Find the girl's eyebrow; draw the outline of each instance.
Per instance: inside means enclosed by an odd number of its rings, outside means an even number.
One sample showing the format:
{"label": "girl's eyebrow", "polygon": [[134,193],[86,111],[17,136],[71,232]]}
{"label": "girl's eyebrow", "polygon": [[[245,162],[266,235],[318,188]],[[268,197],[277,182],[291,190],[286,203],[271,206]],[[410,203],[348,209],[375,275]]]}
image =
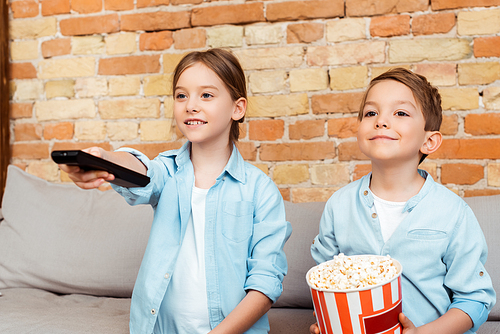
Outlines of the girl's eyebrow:
{"label": "girl's eyebrow", "polygon": [[[394,104],[399,106],[400,105],[409,105],[415,109],[417,109],[417,108],[413,103],[408,100],[396,100],[398,101],[394,101]],[[366,101],[365,103],[365,107],[367,105],[376,106],[379,104],[375,101]]]}
{"label": "girl's eyebrow", "polygon": [[[204,89],[214,89],[218,91],[219,90],[216,86],[212,85],[202,85],[204,86],[199,86],[199,88]],[[186,90],[186,88],[182,86],[176,86],[174,90],[175,91],[179,89],[181,89]]]}

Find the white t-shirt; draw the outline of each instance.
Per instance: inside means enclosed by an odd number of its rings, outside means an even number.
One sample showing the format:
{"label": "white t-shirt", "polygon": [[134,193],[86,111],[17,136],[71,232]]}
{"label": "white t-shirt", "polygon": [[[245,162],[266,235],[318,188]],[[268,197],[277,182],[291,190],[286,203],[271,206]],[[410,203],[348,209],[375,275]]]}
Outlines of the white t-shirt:
{"label": "white t-shirt", "polygon": [[372,193],[374,198],[375,210],[378,216],[382,234],[384,242],[388,240],[404,218],[408,215],[408,211],[402,212],[407,202],[397,202],[387,201],[378,197]]}
{"label": "white t-shirt", "polygon": [[155,327],[154,333],[207,333],[211,330],[210,326],[207,300],[205,266],[204,237],[205,233],[205,205],[208,189],[201,189],[193,186],[192,195],[192,210],[173,275],[159,310],[159,315]]}

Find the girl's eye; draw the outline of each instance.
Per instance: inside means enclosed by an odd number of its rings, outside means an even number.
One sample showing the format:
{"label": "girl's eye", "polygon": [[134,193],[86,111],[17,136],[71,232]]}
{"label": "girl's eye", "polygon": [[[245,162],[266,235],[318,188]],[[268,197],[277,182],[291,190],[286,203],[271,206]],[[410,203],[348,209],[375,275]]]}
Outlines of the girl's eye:
{"label": "girl's eye", "polygon": [[404,117],[405,116],[409,116],[408,113],[407,113],[403,111],[397,111],[396,114],[398,116]]}
{"label": "girl's eye", "polygon": [[213,96],[209,93],[203,93],[202,96],[202,98],[206,98],[207,99]]}
{"label": "girl's eye", "polygon": [[364,117],[371,117],[376,116],[376,112],[374,111],[367,111],[366,113],[365,111]]}
{"label": "girl's eye", "polygon": [[186,95],[182,93],[178,93],[176,96],[176,99],[182,99],[186,97]]}

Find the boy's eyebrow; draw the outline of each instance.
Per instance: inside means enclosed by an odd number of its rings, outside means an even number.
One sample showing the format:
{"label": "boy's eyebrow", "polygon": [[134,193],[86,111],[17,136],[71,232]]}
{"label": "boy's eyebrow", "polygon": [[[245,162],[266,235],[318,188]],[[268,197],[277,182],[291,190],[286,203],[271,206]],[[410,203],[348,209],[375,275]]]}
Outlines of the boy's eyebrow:
{"label": "boy's eyebrow", "polygon": [[[398,101],[394,101],[396,105],[404,105],[406,104],[411,106],[416,109],[418,108],[413,104],[413,103],[408,100],[396,100]],[[374,101],[367,101],[366,100],[365,105],[370,105],[374,106],[378,105],[378,103]]]}
{"label": "boy's eyebrow", "polygon": [[[204,86],[199,86],[200,88],[205,89],[213,89],[218,90],[218,88],[216,86],[212,85],[202,85]],[[186,88],[182,86],[176,86],[174,90],[174,91],[179,89],[183,89],[186,90]]]}

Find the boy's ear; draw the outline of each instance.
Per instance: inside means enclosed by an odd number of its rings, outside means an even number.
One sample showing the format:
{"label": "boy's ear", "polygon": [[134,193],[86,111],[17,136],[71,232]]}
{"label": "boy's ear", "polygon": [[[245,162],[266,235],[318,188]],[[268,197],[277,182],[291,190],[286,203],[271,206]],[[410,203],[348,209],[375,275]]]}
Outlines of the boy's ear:
{"label": "boy's ear", "polygon": [[428,131],[426,134],[426,139],[422,146],[420,150],[423,154],[428,155],[429,155],[435,152],[440,146],[442,142],[442,134],[438,131]]}
{"label": "boy's ear", "polygon": [[235,121],[237,121],[241,119],[245,116],[247,105],[247,101],[246,99],[242,97],[235,102],[235,107],[232,118]]}

